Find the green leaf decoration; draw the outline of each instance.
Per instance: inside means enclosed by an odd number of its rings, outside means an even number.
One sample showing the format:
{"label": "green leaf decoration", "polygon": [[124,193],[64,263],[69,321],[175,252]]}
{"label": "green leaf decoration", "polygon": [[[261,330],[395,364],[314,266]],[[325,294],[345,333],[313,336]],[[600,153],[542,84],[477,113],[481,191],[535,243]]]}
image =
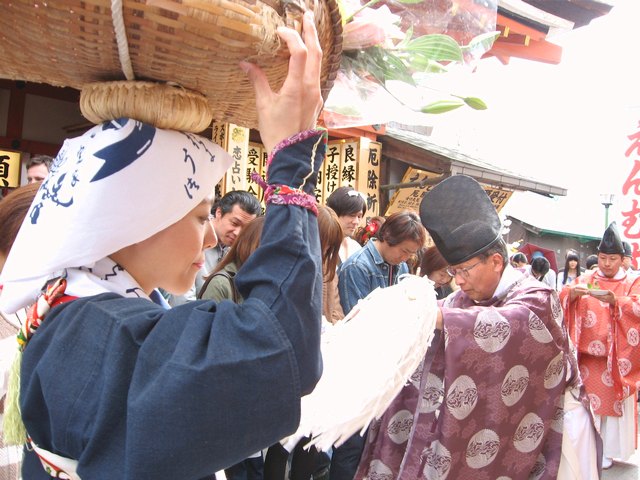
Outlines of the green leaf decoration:
{"label": "green leaf decoration", "polygon": [[365,54],[354,57],[343,55],[343,60],[351,69],[359,74],[366,72],[382,85],[385,85],[386,80],[400,80],[414,86],[414,81],[405,61],[393,53],[381,47],[371,47],[361,51]]}
{"label": "green leaf decoration", "polygon": [[410,58],[409,68],[413,71],[416,71],[426,73],[444,73],[448,71],[447,67],[437,62],[423,57],[419,55],[415,55]]}
{"label": "green leaf decoration", "polygon": [[409,42],[413,36],[413,26],[409,26],[409,27],[404,37],[395,47],[396,49],[401,50],[405,49]]}
{"label": "green leaf decoration", "polygon": [[[420,73],[446,73],[449,69],[449,65],[455,63],[464,63],[466,58],[477,57],[479,53],[489,51],[501,32],[494,31],[485,33],[473,38],[468,45],[461,45],[451,36],[444,34],[430,34],[413,38],[414,31],[412,26],[408,26],[403,38],[394,45],[380,45],[358,50],[343,51],[341,68],[346,72],[351,73],[360,78],[375,82],[394,96],[387,86],[387,81],[399,80],[413,86],[417,85],[413,74]],[[485,110],[489,107],[482,99],[475,97],[465,97],[449,93],[442,93],[446,100],[439,100],[422,107],[419,111],[429,114],[445,113],[466,106],[475,110]],[[371,8],[382,0],[369,0],[349,17],[344,19],[345,23],[349,22],[353,17],[366,8]],[[359,90],[359,95],[366,100],[371,90],[365,83]],[[425,0],[395,0],[399,3],[408,4],[419,4]],[[414,109],[415,105],[409,107]]]}
{"label": "green leaf decoration", "polygon": [[462,99],[464,103],[475,110],[485,110],[488,108],[485,102],[480,99],[481,98],[473,97],[465,97]]}
{"label": "green leaf decoration", "polygon": [[464,105],[464,102],[460,100],[440,100],[427,105],[421,108],[421,112],[429,114],[439,114],[448,112],[459,108]]}
{"label": "green leaf decoration", "polygon": [[451,61],[458,62],[463,60],[463,54],[460,46],[451,36],[440,34],[431,34],[418,37],[408,42],[403,50],[410,53],[422,55],[431,60],[440,61]]}
{"label": "green leaf decoration", "polygon": [[475,37],[470,41],[468,45],[461,47],[464,52],[471,51],[478,49],[484,52],[489,51],[492,47],[495,41],[500,35],[499,31],[486,32],[488,33],[481,34]]}

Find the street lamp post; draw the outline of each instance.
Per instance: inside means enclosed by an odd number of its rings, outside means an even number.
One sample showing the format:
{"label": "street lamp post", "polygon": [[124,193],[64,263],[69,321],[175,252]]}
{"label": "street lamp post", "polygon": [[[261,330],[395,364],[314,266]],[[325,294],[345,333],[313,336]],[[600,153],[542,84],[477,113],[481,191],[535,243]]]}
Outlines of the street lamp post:
{"label": "street lamp post", "polygon": [[609,207],[613,204],[614,196],[614,194],[607,193],[609,194],[601,194],[601,202],[602,204],[605,208],[605,230],[608,228],[609,224],[608,215],[609,211]]}

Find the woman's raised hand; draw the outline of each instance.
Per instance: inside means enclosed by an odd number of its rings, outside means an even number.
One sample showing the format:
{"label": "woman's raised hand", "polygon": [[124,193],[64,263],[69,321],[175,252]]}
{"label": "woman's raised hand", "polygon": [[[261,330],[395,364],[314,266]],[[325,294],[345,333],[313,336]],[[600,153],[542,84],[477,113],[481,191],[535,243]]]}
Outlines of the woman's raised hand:
{"label": "woman's raised hand", "polygon": [[302,37],[294,30],[286,27],[279,27],[278,32],[281,39],[287,44],[290,54],[288,73],[280,92],[272,91],[264,72],[257,66],[246,62],[241,62],[241,67],[247,74],[254,87],[260,135],[265,147],[269,152],[281,141],[297,133],[314,128],[323,105],[320,86],[320,76],[322,53],[312,13],[307,11],[304,15]]}

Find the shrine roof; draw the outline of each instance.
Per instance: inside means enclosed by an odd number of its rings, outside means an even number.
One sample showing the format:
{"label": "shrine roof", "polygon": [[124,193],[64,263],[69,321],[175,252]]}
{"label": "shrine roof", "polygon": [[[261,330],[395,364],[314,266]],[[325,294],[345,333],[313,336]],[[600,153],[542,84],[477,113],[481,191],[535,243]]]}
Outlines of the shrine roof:
{"label": "shrine roof", "polygon": [[386,134],[377,138],[383,145],[383,157],[392,158],[425,170],[445,175],[466,174],[481,182],[518,191],[528,191],[547,196],[554,195],[564,196],[568,193],[565,188],[547,183],[494,165],[483,159],[471,156],[456,149],[440,145],[431,141],[427,135],[394,127],[387,125]]}

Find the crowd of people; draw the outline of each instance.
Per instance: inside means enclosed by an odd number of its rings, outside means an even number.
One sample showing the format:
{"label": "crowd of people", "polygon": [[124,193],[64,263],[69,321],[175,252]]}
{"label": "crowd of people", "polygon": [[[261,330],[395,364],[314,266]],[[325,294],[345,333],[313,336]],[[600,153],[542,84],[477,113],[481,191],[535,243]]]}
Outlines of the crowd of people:
{"label": "crowd of people", "polygon": [[[557,277],[544,255],[510,255],[497,212],[482,187],[471,176],[451,175],[426,193],[418,212],[405,211],[366,220],[366,196],[349,186],[337,188],[322,207],[313,194],[326,146],[327,132],[315,127],[320,108],[320,49],[311,14],[305,14],[302,35],[287,27],[278,31],[291,53],[289,73],[281,92],[273,92],[259,66],[243,65],[256,90],[261,139],[270,153],[265,188],[265,210],[249,192],[233,191],[216,200],[210,194],[232,160],[222,149],[205,139],[123,118],[107,122],[66,143],[53,165],[34,165],[33,184],[20,188],[0,201],[1,350],[17,333],[19,378],[9,374],[3,353],[2,402],[6,440],[23,446],[0,445],[11,457],[9,478],[18,478],[18,462],[24,479],[70,478],[177,479],[284,480],[379,478],[436,479],[484,478],[594,480],[615,460],[625,460],[634,452],[640,363],[640,280],[626,264],[631,254],[613,222],[603,234],[594,266],[583,271],[578,254],[569,252]],[[311,392],[322,374],[321,335],[375,290],[397,284],[406,273],[428,276],[438,299],[436,335],[420,366],[380,418],[327,453],[305,447],[308,437],[291,446],[283,440],[298,428],[301,397]],[[183,158],[187,152],[191,162],[166,162],[165,168],[153,168],[158,159]]]}

